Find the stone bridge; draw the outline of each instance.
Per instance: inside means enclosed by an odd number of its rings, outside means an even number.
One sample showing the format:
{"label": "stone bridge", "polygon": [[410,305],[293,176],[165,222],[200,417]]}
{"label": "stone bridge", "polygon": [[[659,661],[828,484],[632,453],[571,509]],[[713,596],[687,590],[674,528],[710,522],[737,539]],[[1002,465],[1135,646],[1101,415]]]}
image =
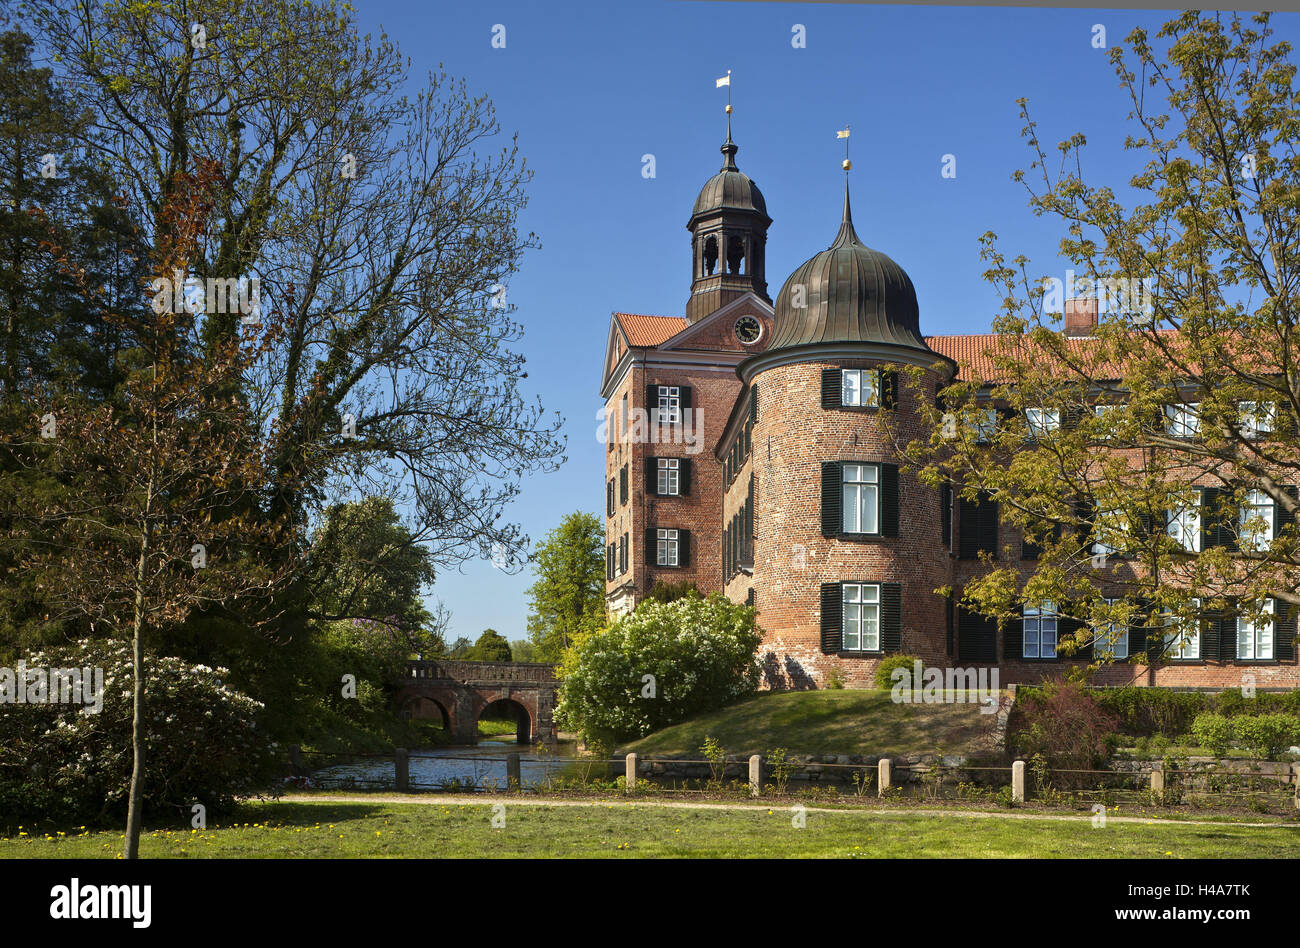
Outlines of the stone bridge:
{"label": "stone bridge", "polygon": [[555,742],[556,734],[552,718],[558,686],[553,664],[463,661],[438,659],[407,662],[404,676],[397,683],[396,706],[412,719],[441,720],[457,744],[473,744],[478,742],[478,721],[489,706],[504,704],[514,711],[517,723],[516,738],[519,743]]}

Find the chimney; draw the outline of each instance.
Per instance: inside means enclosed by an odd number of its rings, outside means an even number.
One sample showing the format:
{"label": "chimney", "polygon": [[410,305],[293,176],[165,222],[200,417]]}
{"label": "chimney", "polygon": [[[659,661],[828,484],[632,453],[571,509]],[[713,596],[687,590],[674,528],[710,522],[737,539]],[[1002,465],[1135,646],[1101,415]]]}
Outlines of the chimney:
{"label": "chimney", "polygon": [[1098,300],[1094,298],[1072,298],[1065,301],[1064,306],[1064,329],[1067,337],[1088,337],[1093,335],[1098,325]]}

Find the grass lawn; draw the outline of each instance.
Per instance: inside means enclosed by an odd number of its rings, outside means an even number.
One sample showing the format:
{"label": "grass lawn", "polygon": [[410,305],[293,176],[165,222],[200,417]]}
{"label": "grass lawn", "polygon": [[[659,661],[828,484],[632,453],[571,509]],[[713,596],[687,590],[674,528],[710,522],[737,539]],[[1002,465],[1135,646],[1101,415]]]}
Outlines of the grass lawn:
{"label": "grass lawn", "polygon": [[[143,858],[407,857],[1021,857],[1160,858],[1291,857],[1300,852],[1300,826],[1255,827],[1224,824],[1190,826],[1158,822],[1123,823],[1112,820],[1103,828],[1092,829],[1089,814],[1058,820],[1032,820],[957,812],[942,816],[844,811],[806,813],[806,827],[794,828],[789,806],[720,810],[597,802],[581,805],[521,804],[507,799],[501,804],[504,826],[493,828],[494,803],[432,802],[421,803],[337,802],[251,803],[240,809],[238,824],[221,823],[204,831],[154,830],[141,838]],[[121,849],[120,832],[88,832],[83,835],[0,837],[0,858],[115,858]]]}
{"label": "grass lawn", "polygon": [[990,750],[995,715],[981,713],[975,704],[895,704],[886,690],[821,690],[797,692],[767,692],[722,709],[664,729],[621,748],[621,752],[698,756],[706,734],[718,739],[729,755],[761,754],[772,748],[785,747],[790,754],[818,754],[859,755],[941,751],[946,754],[972,754]]}

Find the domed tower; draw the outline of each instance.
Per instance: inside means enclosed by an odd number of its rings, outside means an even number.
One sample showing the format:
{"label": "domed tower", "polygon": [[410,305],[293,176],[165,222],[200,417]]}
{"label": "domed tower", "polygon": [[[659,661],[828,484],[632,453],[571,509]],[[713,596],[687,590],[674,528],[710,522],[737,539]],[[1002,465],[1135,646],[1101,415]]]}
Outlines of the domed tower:
{"label": "domed tower", "polygon": [[739,170],[735,160],[738,149],[732,139],[729,113],[727,137],[721,149],[725,159],[721,170],[706,182],[696,199],[691,217],[686,226],[692,235],[692,286],[686,309],[687,322],[692,324],[749,291],[770,303],[764,273],[766,232],[771,222],[762,193],[750,178]]}
{"label": "domed tower", "polygon": [[[863,244],[854,230],[846,180],[842,222],[832,245],[796,269],[778,292],[771,345],[738,366],[738,373],[751,390],[752,446],[753,582],[765,638],[767,681],[773,687],[824,686],[833,668],[847,684],[869,685],[881,658],[900,653],[919,655],[928,664],[943,664],[947,653],[947,600],[932,591],[951,582],[951,563],[939,493],[902,472],[895,445],[924,435],[917,399],[931,399],[956,368],[952,361],[930,349],[921,334],[915,289],[906,272],[892,258]],[[923,393],[903,383],[901,371],[907,365],[925,369]]]}

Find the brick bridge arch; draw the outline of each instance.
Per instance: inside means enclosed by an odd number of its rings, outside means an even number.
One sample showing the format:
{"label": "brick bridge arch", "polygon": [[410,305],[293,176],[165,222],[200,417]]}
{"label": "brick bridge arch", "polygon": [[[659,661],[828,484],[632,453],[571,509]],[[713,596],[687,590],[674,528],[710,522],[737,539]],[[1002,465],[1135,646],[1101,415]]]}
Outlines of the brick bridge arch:
{"label": "brick bridge arch", "polygon": [[553,743],[556,739],[553,716],[558,686],[553,664],[462,661],[437,659],[408,662],[395,697],[398,709],[415,718],[435,718],[440,716],[457,744],[477,744],[479,716],[489,705],[499,701],[508,701],[523,709],[517,736],[520,741]]}

